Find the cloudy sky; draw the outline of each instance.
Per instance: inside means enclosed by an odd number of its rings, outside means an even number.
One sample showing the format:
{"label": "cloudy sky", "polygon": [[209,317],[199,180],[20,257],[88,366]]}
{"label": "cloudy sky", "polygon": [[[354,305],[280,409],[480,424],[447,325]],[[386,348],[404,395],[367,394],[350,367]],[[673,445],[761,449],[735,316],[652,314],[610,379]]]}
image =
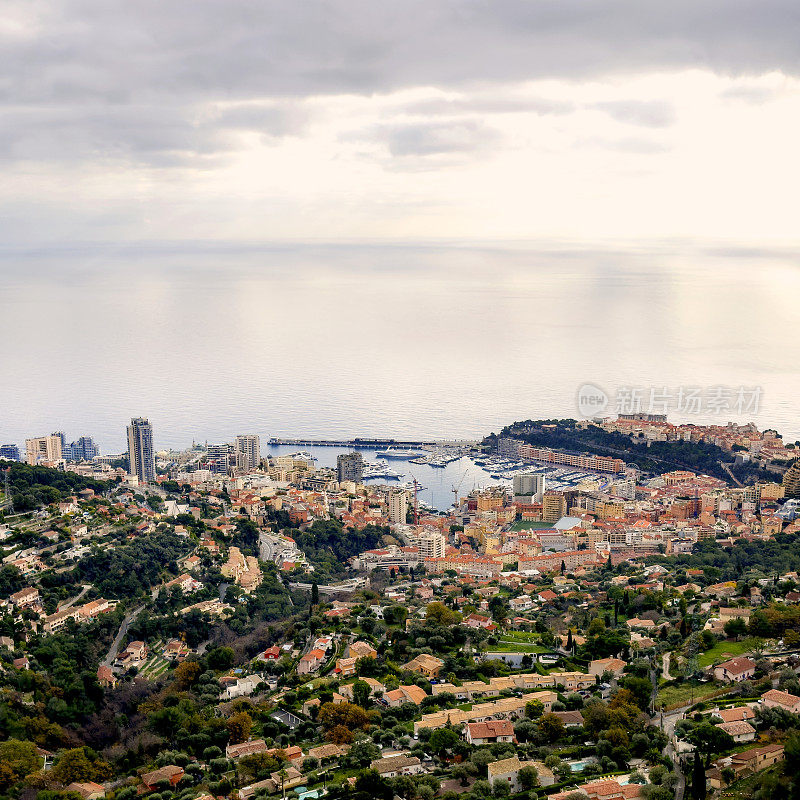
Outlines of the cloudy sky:
{"label": "cloudy sky", "polygon": [[0,235],[7,248],[75,242],[341,240],[425,241],[434,239],[703,240],[758,244],[795,241],[797,187],[800,183],[800,160],[796,155],[800,117],[800,3],[793,0],[411,0],[6,0],[0,20],[0,160]]}

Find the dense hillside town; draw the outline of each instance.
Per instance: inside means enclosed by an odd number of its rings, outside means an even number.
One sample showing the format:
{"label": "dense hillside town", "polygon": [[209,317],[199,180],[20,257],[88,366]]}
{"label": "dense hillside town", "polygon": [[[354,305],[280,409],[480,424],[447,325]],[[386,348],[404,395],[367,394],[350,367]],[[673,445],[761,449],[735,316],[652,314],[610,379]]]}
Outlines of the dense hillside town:
{"label": "dense hillside town", "polygon": [[369,479],[360,453],[340,455],[336,469],[317,466],[309,453],[262,457],[257,435],[177,453],[155,450],[148,420],[131,421],[128,452],[112,458],[56,435],[28,440],[24,460],[2,460],[0,536],[0,796],[28,800],[271,798],[434,799],[666,800],[673,797],[791,797],[800,785],[800,451],[775,433],[748,426],[675,426],[648,414],[592,422],[532,421],[517,423],[477,445],[426,445],[419,453],[387,452],[429,463],[465,456],[508,480],[454,494],[454,505],[442,512],[421,504],[415,488]]}

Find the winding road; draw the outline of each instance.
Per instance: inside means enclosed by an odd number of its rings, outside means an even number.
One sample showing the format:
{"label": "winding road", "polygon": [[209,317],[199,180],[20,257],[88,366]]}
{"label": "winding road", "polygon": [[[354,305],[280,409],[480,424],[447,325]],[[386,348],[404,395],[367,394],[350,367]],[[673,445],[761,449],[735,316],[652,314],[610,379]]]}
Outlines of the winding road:
{"label": "winding road", "polygon": [[145,606],[140,606],[125,616],[110,649],[102,663],[104,666],[111,667],[118,654],[121,642],[126,634],[131,621],[135,618],[137,614],[143,610]]}
{"label": "winding road", "polygon": [[82,585],[82,589],[80,593],[74,597],[66,601],[61,605],[58,608],[59,611],[69,608],[82,599],[91,587],[91,585]]}
{"label": "winding road", "polygon": [[674,788],[675,794],[675,800],[683,800],[686,786],[686,779],[681,769],[680,761],[673,745],[673,739],[676,723],[683,718],[685,712],[690,706],[688,705],[667,713],[661,712],[653,716],[651,720],[652,724],[661,727],[668,738],[668,742],[664,749],[664,755],[668,757],[673,763],[673,769],[677,776],[678,780]]}

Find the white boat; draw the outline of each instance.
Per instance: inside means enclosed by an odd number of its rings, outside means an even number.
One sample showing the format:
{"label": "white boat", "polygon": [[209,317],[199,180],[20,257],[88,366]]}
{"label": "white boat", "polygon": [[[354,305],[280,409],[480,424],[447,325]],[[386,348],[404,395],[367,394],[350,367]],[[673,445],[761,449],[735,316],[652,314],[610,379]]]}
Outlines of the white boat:
{"label": "white boat", "polygon": [[379,458],[402,460],[409,460],[413,458],[417,458],[423,455],[422,451],[400,448],[389,448],[383,451],[378,451],[375,455]]}

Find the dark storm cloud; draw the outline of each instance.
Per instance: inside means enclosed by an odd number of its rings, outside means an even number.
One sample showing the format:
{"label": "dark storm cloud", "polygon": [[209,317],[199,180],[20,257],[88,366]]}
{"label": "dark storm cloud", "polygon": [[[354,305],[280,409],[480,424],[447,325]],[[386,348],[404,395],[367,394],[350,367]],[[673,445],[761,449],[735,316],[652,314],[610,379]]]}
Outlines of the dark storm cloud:
{"label": "dark storm cloud", "polygon": [[779,69],[796,74],[800,65],[800,5],[794,0],[658,0],[404,0],[304,0],[171,0],[75,0],[59,2],[40,1],[18,5],[37,14],[31,34],[1,33],[4,57],[0,97],[21,102],[63,102],[67,99],[141,102],[148,97],[219,99],[282,94],[296,95],[383,91],[411,85],[453,85],[473,81],[502,81],[549,77],[579,78],[605,73],[699,66],[734,75]]}
{"label": "dark storm cloud", "polygon": [[[296,134],[306,122],[301,116],[267,106],[202,115],[208,104],[304,98],[339,93],[367,94],[417,86],[453,88],[544,78],[588,79],[603,75],[698,67],[736,76],[778,69],[788,73],[800,73],[800,4],[795,0],[544,0],[169,0],[21,0],[6,4],[0,29],[0,113],[3,119],[0,152],[11,158],[45,158],[95,155],[161,164],[210,159],[235,146],[236,133],[250,129],[268,137]],[[604,109],[619,119],[656,127],[669,123],[664,111],[631,106]],[[428,135],[400,131],[390,143],[394,152],[438,146],[435,130]],[[526,107],[536,113],[569,113],[570,107],[546,100]],[[483,101],[484,110],[527,110],[503,98]]]}
{"label": "dark storm cloud", "polygon": [[102,161],[107,159],[160,166],[191,164],[199,167],[216,165],[220,156],[239,147],[238,135],[246,132],[258,134],[267,141],[301,133],[307,118],[303,111],[284,100],[279,103],[239,106],[209,111],[196,105],[80,104],[60,106],[13,107],[4,111],[0,120],[0,161],[67,161],[91,158]]}

